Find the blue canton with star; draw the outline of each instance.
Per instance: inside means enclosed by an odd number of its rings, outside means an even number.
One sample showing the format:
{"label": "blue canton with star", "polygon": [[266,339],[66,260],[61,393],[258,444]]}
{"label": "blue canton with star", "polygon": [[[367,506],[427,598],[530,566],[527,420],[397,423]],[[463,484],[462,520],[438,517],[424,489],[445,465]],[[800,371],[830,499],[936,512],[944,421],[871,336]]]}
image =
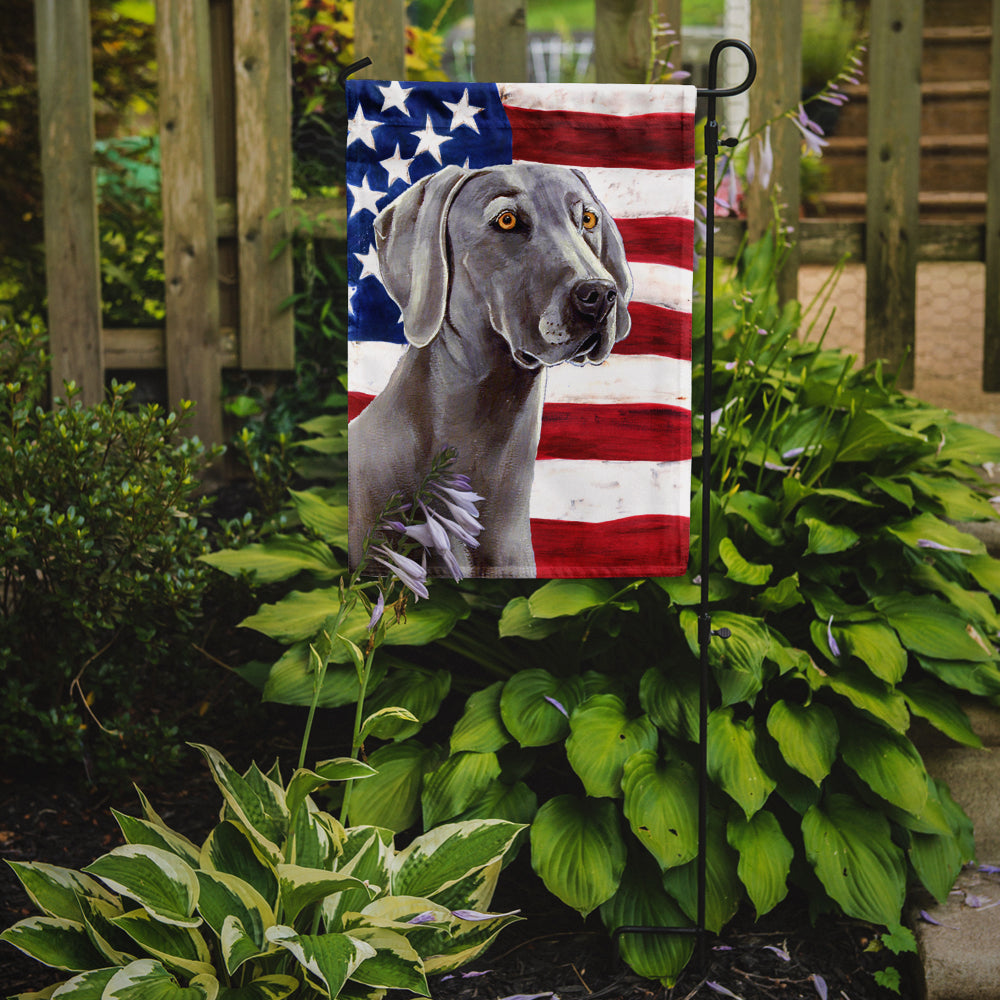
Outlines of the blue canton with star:
{"label": "blue canton with star", "polygon": [[400,313],[381,285],[373,232],[373,218],[413,183],[449,164],[474,168],[512,162],[511,130],[495,84],[379,82],[350,80],[347,85],[348,130],[347,139],[349,340],[371,339],[405,343]]}

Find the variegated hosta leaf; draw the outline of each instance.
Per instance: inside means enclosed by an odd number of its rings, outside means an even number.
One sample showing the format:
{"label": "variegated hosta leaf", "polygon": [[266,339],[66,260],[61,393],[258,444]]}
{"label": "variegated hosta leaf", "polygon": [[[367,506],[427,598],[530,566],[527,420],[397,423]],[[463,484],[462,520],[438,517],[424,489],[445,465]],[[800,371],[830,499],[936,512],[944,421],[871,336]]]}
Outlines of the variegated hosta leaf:
{"label": "variegated hosta leaf", "polygon": [[193,744],[206,757],[216,783],[228,807],[234,815],[247,829],[264,854],[274,864],[280,859],[279,845],[286,836],[289,817],[283,789],[258,771],[251,770],[247,776],[242,776],[231,767],[222,755],[212,748],[204,745]]}
{"label": "variegated hosta leaf", "polygon": [[374,777],[353,787],[350,802],[350,825],[369,825],[387,828],[395,832],[401,832],[414,824],[420,816],[420,795],[425,772],[435,766],[439,758],[435,751],[412,740],[383,746],[370,755],[369,762],[379,772]]}
{"label": "variegated hosta leaf", "polygon": [[292,976],[277,974],[260,977],[245,985],[237,987],[223,987],[218,996],[217,1000],[284,1000],[292,995],[300,986],[300,981]]}
{"label": "variegated hosta leaf", "polygon": [[324,899],[322,903],[324,925],[327,930],[341,930],[343,913],[361,911],[371,901],[371,892],[386,892],[389,884],[392,850],[391,832],[372,827],[353,827],[347,831],[337,869],[341,874],[353,876],[366,884],[366,888],[347,889]]}
{"label": "variegated hosta leaf", "polygon": [[83,916],[79,900],[81,896],[89,896],[113,903],[117,900],[97,880],[75,870],[38,862],[8,861],[9,865],[36,907],[49,916],[79,921]]}
{"label": "variegated hosta leaf", "polygon": [[202,847],[199,867],[206,871],[217,871],[234,876],[251,885],[273,908],[277,905],[278,891],[277,875],[272,864],[265,856],[242,824],[231,821],[224,821],[216,826],[209,835]]}
{"label": "variegated hosta leaf", "polygon": [[[226,873],[199,871],[197,875],[200,884],[199,911],[207,923],[221,940],[226,922],[230,919],[238,921],[243,936],[249,938],[257,953],[266,950],[264,931],[276,922],[273,910],[264,898],[248,883]],[[230,965],[229,960],[232,949],[227,950],[227,970],[231,975],[247,956],[242,954],[245,950],[241,945],[241,959],[236,965]]]}
{"label": "variegated hosta leaf", "polygon": [[266,932],[270,942],[289,951],[312,980],[326,989],[331,997],[337,996],[347,980],[364,961],[375,956],[375,949],[365,942],[342,933],[333,933],[318,935],[298,935],[290,926],[276,925]]}
{"label": "variegated hosta leaf", "polygon": [[[630,859],[616,893],[600,907],[600,915],[605,926],[611,933],[620,927],[643,926],[666,927],[688,927],[692,924],[675,901],[663,889],[655,863],[638,855]],[[620,954],[632,969],[641,976],[657,980],[671,987],[692,956],[695,936],[688,934],[623,934],[619,939]]]}
{"label": "variegated hosta leaf", "polygon": [[336,867],[336,860],[341,850],[345,835],[344,828],[334,817],[317,809],[311,799],[307,799],[303,807],[295,812],[288,841],[285,846],[285,857],[289,862],[309,868],[330,869]]}
{"label": "variegated hosta leaf", "polygon": [[753,718],[738,722],[733,717],[733,707],[714,709],[708,718],[708,733],[707,762],[709,777],[739,804],[748,818],[762,807],[767,798],[776,786],[776,782],[765,772],[758,762],[756,754],[756,735]]}
{"label": "variegated hosta leaf", "polygon": [[475,919],[468,919],[464,916],[471,911],[461,910],[451,910],[454,918],[450,934],[442,939],[424,961],[425,972],[439,974],[457,969],[478,958],[490,945],[503,928],[522,919],[516,911],[500,914],[477,914]]}
{"label": "variegated hosta leaf", "polygon": [[119,902],[110,903],[103,899],[87,896],[80,899],[85,924],[92,942],[105,958],[105,964],[123,966],[140,957],[139,951],[133,940],[112,923],[115,918],[122,915],[124,911]]}
{"label": "variegated hosta leaf", "polygon": [[778,743],[783,758],[792,767],[809,778],[818,786],[830,772],[835,758],[839,737],[839,731],[833,712],[826,706],[817,702],[805,705],[779,700],[773,704],[767,719],[767,730]]}
{"label": "variegated hosta leaf", "polygon": [[202,921],[195,913],[199,891],[198,880],[192,867],[172,852],[142,844],[128,844],[114,849],[88,866],[83,870],[100,878],[111,890],[136,901],[152,916],[163,923],[186,927],[196,927]]}
{"label": "variegated hosta leaf", "polygon": [[360,889],[369,893],[369,899],[374,895],[374,890],[370,890],[361,879],[335,871],[326,871],[293,865],[279,864],[277,868],[280,887],[282,910],[285,918],[293,922],[305,907],[317,902],[333,894],[349,889]]}
{"label": "variegated hosta leaf", "polygon": [[[497,885],[500,873],[508,856],[503,856],[492,863],[473,872],[444,889],[434,894],[435,901],[452,910],[467,908],[483,911],[489,910]],[[521,837],[525,828],[522,827],[516,836],[515,841]]]}
{"label": "variegated hosta leaf", "polygon": [[489,752],[461,752],[452,755],[434,771],[426,775],[421,799],[424,826],[430,828],[455,817],[478,799],[492,782],[499,777],[501,769],[495,753]]}
{"label": "variegated hosta leaf", "polygon": [[585,695],[582,680],[578,677],[560,679],[543,669],[528,669],[517,673],[505,683],[500,700],[501,715],[504,726],[523,747],[548,745],[564,738],[569,730],[569,716]]}
{"label": "variegated hosta leaf", "polygon": [[500,860],[510,848],[522,826],[501,820],[484,820],[445,824],[418,837],[393,859],[393,870],[391,878],[391,891],[395,894],[422,896],[432,898],[465,877]]}
{"label": "variegated hosta leaf", "polygon": [[180,986],[174,976],[158,962],[150,959],[141,959],[116,972],[105,988],[102,1000],[216,1000],[219,993],[219,982],[211,975],[197,976],[185,987]]}
{"label": "variegated hosta leaf", "polygon": [[768,912],[788,894],[787,879],[794,854],[794,849],[783,833],[775,816],[766,810],[760,810],[749,820],[738,816],[729,822],[727,830],[728,843],[740,853],[737,872],[759,917]]}
{"label": "variegated hosta leaf", "polygon": [[135,818],[111,809],[127,842],[131,844],[142,844],[159,848],[174,854],[193,867],[197,866],[199,857],[199,848],[187,838],[166,827],[147,820]]}
{"label": "variegated hosta leaf", "polygon": [[194,929],[160,922],[152,917],[144,910],[138,909],[114,918],[111,922],[123,931],[148,953],[159,959],[168,967],[179,969],[189,975],[209,974],[213,972],[210,952],[202,935]]}
{"label": "variegated hosta leaf", "polygon": [[450,743],[451,754],[461,751],[495,752],[510,742],[511,738],[503,724],[500,708],[500,696],[504,685],[502,681],[498,681],[486,688],[476,692],[468,698],[463,715],[454,726]]}
{"label": "variegated hosta leaf", "polygon": [[33,997],[37,998],[50,997],[56,1000],[99,1000],[103,997],[105,988],[118,971],[120,967],[110,967],[87,971],[59,985],[53,992],[51,987],[43,993],[21,994],[20,998]]}
{"label": "variegated hosta leaf", "polygon": [[82,923],[63,918],[40,916],[34,916],[20,921],[0,933],[0,941],[5,941],[42,963],[54,968],[75,972],[102,967],[106,962],[95,949]]}
{"label": "variegated hosta leaf", "polygon": [[647,715],[631,720],[626,714],[624,701],[613,695],[593,695],[576,708],[571,715],[570,724],[571,733],[566,742],[566,752],[569,763],[582,782],[586,792],[589,796],[620,798],[623,767],[627,759],[639,750],[654,750],[658,741],[658,730]]}
{"label": "variegated hosta leaf", "polygon": [[403,989],[424,997],[430,996],[421,957],[403,935],[389,929],[369,926],[360,926],[350,932],[351,937],[365,942],[375,949],[375,955],[363,961],[350,978],[368,986],[390,989]]}
{"label": "variegated hosta leaf", "polygon": [[285,801],[289,814],[294,815],[307,797],[320,788],[333,781],[358,779],[372,777],[378,772],[373,767],[353,758],[336,758],[319,763],[313,770],[301,768],[294,773],[288,785],[285,795]]}
{"label": "variegated hosta leaf", "polygon": [[624,812],[636,837],[657,861],[662,870],[686,863],[698,854],[698,825],[697,812],[698,790],[696,778],[689,764],[675,760],[661,761],[653,750],[646,750],[635,754],[626,761],[623,774]]}
{"label": "variegated hosta leaf", "polygon": [[882,813],[867,807],[846,794],[833,794],[817,805],[810,808],[803,819],[802,828],[806,855],[827,892],[841,907],[848,916],[884,925],[893,925],[899,922],[905,891],[905,866],[901,849],[893,843],[889,824]]}
{"label": "variegated hosta leaf", "polygon": [[530,834],[532,866],[552,893],[585,916],[614,894],[619,885],[626,861],[626,847],[621,835],[616,804],[606,799],[581,799],[568,794],[551,798],[541,806],[532,825]]}

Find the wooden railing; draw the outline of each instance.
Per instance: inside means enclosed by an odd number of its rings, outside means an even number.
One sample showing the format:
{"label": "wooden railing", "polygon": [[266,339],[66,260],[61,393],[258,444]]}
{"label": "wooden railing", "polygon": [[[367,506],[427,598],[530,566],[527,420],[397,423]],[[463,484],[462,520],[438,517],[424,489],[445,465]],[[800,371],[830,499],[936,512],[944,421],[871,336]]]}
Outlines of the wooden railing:
{"label": "wooden railing", "polygon": [[[157,0],[167,317],[165,330],[114,331],[101,328],[87,0],[36,0],[51,345],[54,386],[73,378],[90,402],[101,397],[107,368],[166,368],[170,401],[188,397],[199,403],[196,431],[206,441],[222,440],[221,368],[276,370],[293,365],[292,315],[279,307],[292,291],[291,253],[279,250],[290,236],[290,165],[289,0]],[[745,228],[757,236],[773,217],[772,200],[785,204],[785,221],[798,238],[780,282],[783,295],[795,295],[799,263],[835,262],[848,253],[867,269],[866,356],[898,363],[910,352],[903,383],[912,382],[917,261],[986,261],[983,388],[1000,392],[1000,154],[1000,0],[993,0],[989,145],[990,163],[985,223],[921,222],[918,215],[919,71],[923,3],[916,0],[871,0],[867,202],[865,221],[798,219],[800,136],[790,121],[778,121],[772,131],[776,166],[767,189],[748,192],[746,220],[723,220],[717,251],[732,254]],[[802,0],[753,0],[751,33],[760,71],[750,94],[750,131],[799,102]],[[651,0],[595,0],[595,69],[599,82],[642,82],[648,73]],[[479,80],[527,78],[526,0],[475,0],[475,73]],[[356,52],[374,60],[367,76],[405,78],[405,0],[356,0]],[[315,219],[313,235],[343,238],[345,210],[342,202],[309,202],[298,208]],[[682,0],[659,0],[657,16],[680,26]]]}

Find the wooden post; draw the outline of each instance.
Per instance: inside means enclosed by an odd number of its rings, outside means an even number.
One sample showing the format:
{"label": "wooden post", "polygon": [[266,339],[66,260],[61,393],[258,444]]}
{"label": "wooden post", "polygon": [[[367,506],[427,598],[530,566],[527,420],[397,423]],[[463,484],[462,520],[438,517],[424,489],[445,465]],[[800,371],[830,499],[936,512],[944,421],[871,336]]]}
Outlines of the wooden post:
{"label": "wooden post", "polygon": [[650,22],[652,11],[652,0],[595,0],[595,46],[594,57],[597,81],[601,83],[645,83],[648,77],[651,45]]}
{"label": "wooden post", "polygon": [[[236,87],[237,210],[240,292],[239,335],[240,362],[243,369],[294,369],[294,327],[292,310],[282,305],[294,291],[288,208],[291,202],[292,155],[291,150],[290,8],[287,0],[243,0],[234,5],[234,59]],[[276,248],[284,242],[284,248],[275,255]]]}
{"label": "wooden post", "polygon": [[63,395],[63,381],[75,381],[81,390],[80,399],[86,405],[98,403],[104,396],[99,257],[93,123],[91,37],[88,0],[35,0],[42,167],[44,186],[44,221],[50,351],[52,356],[51,384],[53,395]]}
{"label": "wooden post", "polygon": [[223,437],[220,382],[218,265],[208,0],[159,0],[156,25],[159,84],[162,192],[164,223],[164,264],[166,280],[166,342],[168,397],[171,404],[185,398],[197,404],[191,431],[208,443],[220,443]]}
{"label": "wooden post", "polygon": [[986,262],[986,287],[983,378],[983,390],[990,392],[1000,391],[1000,0],[993,0],[992,19],[991,70],[989,129],[986,234],[985,258]]}
{"label": "wooden post", "polygon": [[474,33],[475,47],[474,72],[477,81],[521,82],[527,78],[527,39],[525,9],[525,0],[474,0]]}
{"label": "wooden post", "polygon": [[[767,122],[798,106],[801,99],[801,63],[802,7],[800,0],[760,0],[751,6],[751,40],[760,70],[754,85],[749,91],[750,131],[755,132]],[[790,229],[793,242],[777,279],[779,298],[784,302],[798,297],[799,240],[801,132],[786,118],[778,118],[771,127],[774,167],[767,188],[762,188],[758,177],[746,195],[749,238],[753,240],[761,238],[775,219],[774,203],[779,205],[779,226]],[[734,135],[740,123],[732,122],[728,131]]]}
{"label": "wooden post", "polygon": [[354,74],[356,78],[392,80],[402,80],[406,78],[405,61],[405,33],[406,23],[405,0],[355,0],[355,58],[369,57],[374,62],[371,66]]}
{"label": "wooden post", "polygon": [[922,29],[923,4],[907,0],[872,0],[870,12],[869,95],[868,123],[866,268],[867,272],[865,360],[885,359],[893,370],[900,366],[900,388],[913,387],[916,308],[916,268],[918,247]]}

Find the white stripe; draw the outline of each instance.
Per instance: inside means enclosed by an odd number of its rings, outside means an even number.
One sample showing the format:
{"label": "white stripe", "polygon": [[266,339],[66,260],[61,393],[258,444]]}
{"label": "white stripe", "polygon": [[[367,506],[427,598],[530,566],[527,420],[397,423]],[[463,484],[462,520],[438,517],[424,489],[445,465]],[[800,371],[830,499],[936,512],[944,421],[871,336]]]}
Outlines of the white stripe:
{"label": "white stripe", "polygon": [[627,87],[587,84],[540,84],[505,83],[497,85],[502,104],[530,110],[549,111],[557,110],[614,115],[629,115],[667,113],[695,114],[697,91],[693,86],[665,85],[631,85]]}
{"label": "white stripe", "polygon": [[536,461],[530,501],[531,517],[594,523],[626,517],[655,514],[688,517],[690,510],[691,479],[689,460],[662,463],[595,461],[554,459]]}
{"label": "white stripe", "polygon": [[[601,404],[613,403],[632,404],[652,403],[689,409],[691,405],[691,365],[689,361],[646,355],[613,355],[601,365],[576,366],[565,364],[548,369],[545,401],[556,403]],[[348,341],[348,384],[351,392],[375,395],[382,391],[398,361],[406,349],[405,345],[376,341]]]}
{"label": "white stripe", "polygon": [[694,220],[694,169],[660,170],[590,166],[573,168],[580,170],[588,180],[596,196],[615,219],[670,216]]}
{"label": "white stripe", "polygon": [[693,275],[691,270],[663,264],[629,262],[628,266],[633,279],[632,301],[637,301],[687,313],[692,312],[692,287]]}

